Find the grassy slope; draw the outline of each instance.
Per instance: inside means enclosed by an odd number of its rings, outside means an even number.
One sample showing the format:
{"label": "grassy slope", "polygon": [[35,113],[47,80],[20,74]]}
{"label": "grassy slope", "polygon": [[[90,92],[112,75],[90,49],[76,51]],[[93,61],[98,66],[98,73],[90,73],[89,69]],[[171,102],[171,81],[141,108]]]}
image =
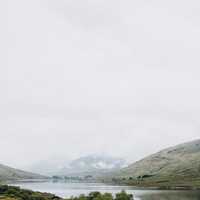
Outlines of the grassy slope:
{"label": "grassy slope", "polygon": [[166,186],[166,187],[170,186],[174,187],[178,186],[185,187],[200,187],[200,140],[196,140],[191,142],[182,144],[177,146],[166,149],[143,159],[127,167],[116,173],[112,174],[112,178],[113,177],[123,182],[135,185],[146,186]]}
{"label": "grassy slope", "polygon": [[20,170],[16,169],[3,165],[0,164],[0,180],[2,181],[6,180],[10,180],[27,179],[43,179],[47,177],[40,175],[29,172],[27,172]]}

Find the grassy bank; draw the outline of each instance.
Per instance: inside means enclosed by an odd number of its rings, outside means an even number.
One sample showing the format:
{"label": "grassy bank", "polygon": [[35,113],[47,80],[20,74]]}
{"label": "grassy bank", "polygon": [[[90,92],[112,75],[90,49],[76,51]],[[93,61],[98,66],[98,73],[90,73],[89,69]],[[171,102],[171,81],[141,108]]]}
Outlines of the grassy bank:
{"label": "grassy bank", "polygon": [[121,177],[109,179],[104,179],[103,181],[106,183],[114,184],[119,185],[126,185],[133,186],[137,188],[146,189],[150,188],[152,189],[156,189],[179,190],[200,190],[200,178],[188,177],[179,177],[175,175],[176,176],[157,177],[144,177],[139,179],[135,179],[131,177]]}

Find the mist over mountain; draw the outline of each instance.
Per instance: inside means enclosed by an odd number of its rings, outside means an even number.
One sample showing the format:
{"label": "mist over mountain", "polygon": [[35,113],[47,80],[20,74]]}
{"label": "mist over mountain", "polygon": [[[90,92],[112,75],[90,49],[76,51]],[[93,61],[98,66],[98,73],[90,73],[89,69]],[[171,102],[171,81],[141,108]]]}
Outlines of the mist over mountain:
{"label": "mist over mountain", "polygon": [[40,161],[40,162],[33,165],[29,168],[32,171],[43,174],[48,175],[52,175],[71,176],[80,176],[91,175],[95,175],[107,172],[110,172],[114,170],[118,170],[126,166],[127,166],[127,162],[123,159],[105,155],[87,155],[89,156],[85,156],[69,161],[71,160],[52,160]]}
{"label": "mist over mountain", "polygon": [[68,166],[71,161],[71,160],[65,157],[53,157],[43,160],[41,160],[30,165],[24,167],[25,169],[33,172],[36,173],[47,175],[54,175],[56,174],[66,166]]}
{"label": "mist over mountain", "polygon": [[115,170],[118,170],[126,166],[126,162],[124,159],[120,158],[115,158],[110,156],[92,155],[90,156],[86,156],[72,161],[67,167],[63,168],[60,172],[60,174],[67,175],[79,176],[90,175],[99,175],[99,174]]}

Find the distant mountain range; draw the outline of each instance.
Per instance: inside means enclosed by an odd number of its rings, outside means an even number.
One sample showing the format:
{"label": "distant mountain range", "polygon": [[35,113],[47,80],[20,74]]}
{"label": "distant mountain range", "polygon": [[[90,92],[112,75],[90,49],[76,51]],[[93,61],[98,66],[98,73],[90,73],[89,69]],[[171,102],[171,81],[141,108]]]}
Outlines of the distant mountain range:
{"label": "distant mountain range", "polygon": [[27,170],[32,172],[49,176],[58,175],[58,174],[64,167],[69,165],[70,161],[71,160],[61,157],[54,157],[44,160],[42,160],[38,162],[36,162],[31,165],[24,167]]}
{"label": "distant mountain range", "polygon": [[42,161],[30,167],[29,169],[34,172],[43,174],[48,175],[70,176],[80,176],[80,177],[88,175],[92,175],[94,176],[102,174],[100,173],[110,172],[114,170],[118,170],[126,166],[127,166],[126,162],[124,159],[111,157],[112,156],[98,155],[90,155],[88,156],[83,157],[70,161],[60,161],[56,160]]}
{"label": "distant mountain range", "polygon": [[0,164],[0,181],[9,180],[14,180],[31,179],[42,179],[47,178],[47,177],[40,175],[29,172],[24,171],[16,169]]}
{"label": "distant mountain range", "polygon": [[111,175],[110,176],[114,178],[119,178],[130,183],[135,184],[143,186],[178,186],[182,187],[187,186],[191,187],[200,186],[200,140],[196,140],[194,141],[178,145],[161,151],[145,158],[126,167]]}
{"label": "distant mountain range", "polygon": [[[52,160],[48,162],[46,161],[34,165],[30,170],[36,173],[48,175],[81,177],[90,176],[98,178],[98,180],[104,179],[104,181],[117,181],[117,182],[140,186],[163,187],[169,188],[178,187],[200,188],[200,140],[196,140],[191,142],[186,143],[162,150],[128,166],[124,159],[101,155],[92,155],[79,158],[72,161],[64,161]],[[32,179],[42,179],[46,177],[40,175],[15,169],[4,165],[0,165],[0,180]]]}
{"label": "distant mountain range", "polygon": [[61,170],[60,169],[60,174],[62,175],[81,176],[91,175],[95,176],[99,175],[98,176],[102,173],[118,170],[126,166],[126,161],[120,158],[116,158],[109,156],[93,155],[91,156],[82,157],[73,161],[67,166]]}

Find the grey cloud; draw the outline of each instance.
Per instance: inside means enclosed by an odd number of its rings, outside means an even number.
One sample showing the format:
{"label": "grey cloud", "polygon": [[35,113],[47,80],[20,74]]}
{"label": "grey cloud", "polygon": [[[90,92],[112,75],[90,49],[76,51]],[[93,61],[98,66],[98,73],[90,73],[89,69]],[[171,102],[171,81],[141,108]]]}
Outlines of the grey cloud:
{"label": "grey cloud", "polygon": [[[107,1],[99,0],[87,1],[73,0],[32,0],[8,0],[0,2],[0,40],[1,44],[0,49],[1,56],[0,65],[0,137],[0,162],[6,163],[16,166],[25,165],[32,162],[57,155],[64,155],[74,157],[84,154],[99,153],[106,153],[124,157],[130,160],[135,160],[164,147],[200,137],[199,136],[200,96],[199,64],[200,38],[199,9],[200,5],[199,1],[149,1],[111,0]],[[5,153],[4,149],[8,149]]]}

